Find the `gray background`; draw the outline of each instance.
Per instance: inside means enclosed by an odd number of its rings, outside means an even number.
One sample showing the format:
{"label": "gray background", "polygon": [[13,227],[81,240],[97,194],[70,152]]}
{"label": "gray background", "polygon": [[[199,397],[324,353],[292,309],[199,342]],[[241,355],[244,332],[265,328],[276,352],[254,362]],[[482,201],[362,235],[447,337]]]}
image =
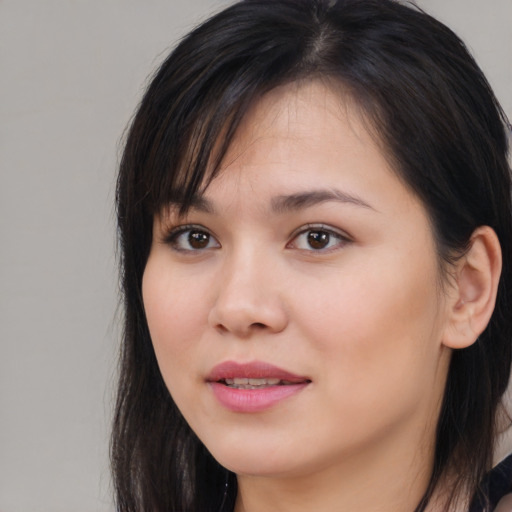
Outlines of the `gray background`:
{"label": "gray background", "polygon": [[[122,133],[138,101],[147,77],[180,35],[226,2],[209,0],[0,0],[0,481],[0,512],[100,512],[112,510],[107,454],[108,435],[119,328],[116,315],[117,293],[113,212],[113,189]],[[508,115],[512,117],[512,0],[422,0],[420,5],[446,22],[468,43],[490,80]]]}

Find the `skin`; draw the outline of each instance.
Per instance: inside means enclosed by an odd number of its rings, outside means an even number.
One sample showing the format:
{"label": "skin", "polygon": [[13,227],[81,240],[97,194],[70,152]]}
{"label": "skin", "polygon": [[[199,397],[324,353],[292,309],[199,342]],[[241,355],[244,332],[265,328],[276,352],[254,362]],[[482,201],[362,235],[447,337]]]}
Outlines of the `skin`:
{"label": "skin", "polygon": [[[224,160],[221,172],[203,193],[210,209],[201,203],[180,218],[173,204],[155,219],[153,242],[143,278],[143,299],[156,356],[167,387],[187,421],[216,459],[238,475],[239,491],[235,511],[347,511],[412,512],[426,490],[433,461],[434,435],[445,385],[453,340],[472,338],[474,331],[461,335],[467,317],[456,293],[443,289],[435,243],[425,208],[391,169],[385,155],[365,128],[357,110],[325,84],[310,82],[277,88],[257,102],[246,116]],[[264,361],[312,380],[301,392],[259,413],[230,412],[218,402],[205,379],[214,366],[228,360],[241,362]],[[341,191],[345,199],[312,200],[301,206],[290,200],[284,208],[282,198],[313,191]],[[307,235],[328,238],[325,248],[311,247]],[[191,245],[189,235],[192,230],[206,245]],[[453,311],[458,307],[460,325],[455,325]],[[191,231],[175,232],[192,223]]]}

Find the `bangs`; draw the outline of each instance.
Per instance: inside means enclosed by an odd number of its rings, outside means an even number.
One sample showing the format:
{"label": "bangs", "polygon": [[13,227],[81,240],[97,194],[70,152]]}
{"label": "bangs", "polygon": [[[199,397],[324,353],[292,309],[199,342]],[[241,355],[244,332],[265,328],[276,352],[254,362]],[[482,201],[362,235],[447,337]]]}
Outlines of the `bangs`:
{"label": "bangs", "polygon": [[[320,66],[322,48],[329,45],[327,37],[319,43],[317,30],[310,22],[308,10],[316,10],[315,4],[304,2],[302,9],[297,10],[297,0],[282,3],[280,9],[274,10],[268,3],[258,1],[236,4],[197,28],[175,48],[151,80],[150,85],[142,101],[132,129],[136,161],[140,162],[138,182],[143,188],[139,200],[145,211],[153,216],[169,203],[178,204],[182,213],[188,211],[193,197],[201,194],[214,177],[238,126],[251,104],[274,87],[313,74],[323,74]],[[219,31],[215,28],[223,24],[231,29]],[[208,35],[208,48],[201,42]],[[135,127],[139,119],[143,124]]]}
{"label": "bangs", "polygon": [[218,172],[223,159],[237,129],[248,107],[249,101],[253,101],[252,93],[243,98],[222,97],[214,104],[210,99],[202,97],[205,106],[197,114],[188,118],[189,127],[180,138],[180,143],[172,147],[164,139],[155,152],[155,161],[150,170],[154,178],[150,185],[150,192],[148,197],[150,213],[154,216],[171,204],[177,207],[180,215],[185,214],[197,198],[201,196]]}

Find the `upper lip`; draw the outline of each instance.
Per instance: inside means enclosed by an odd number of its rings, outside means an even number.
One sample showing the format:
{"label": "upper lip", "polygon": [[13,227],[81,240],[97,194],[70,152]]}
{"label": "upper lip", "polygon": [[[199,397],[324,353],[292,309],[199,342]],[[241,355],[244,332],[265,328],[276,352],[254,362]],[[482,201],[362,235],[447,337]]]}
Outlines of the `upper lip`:
{"label": "upper lip", "polygon": [[241,378],[263,379],[272,378],[277,378],[281,380],[294,383],[305,382],[310,382],[309,378],[295,374],[269,363],[261,361],[255,361],[247,363],[239,363],[235,361],[225,361],[212,368],[206,379],[208,382],[218,382],[226,379]]}

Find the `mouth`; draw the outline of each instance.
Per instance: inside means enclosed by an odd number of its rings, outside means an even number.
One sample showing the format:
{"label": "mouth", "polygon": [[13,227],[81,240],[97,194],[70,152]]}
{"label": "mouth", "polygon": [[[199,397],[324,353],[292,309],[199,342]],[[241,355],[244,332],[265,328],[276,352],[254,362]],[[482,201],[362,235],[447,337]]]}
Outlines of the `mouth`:
{"label": "mouth", "polygon": [[308,377],[298,375],[278,367],[272,364],[260,361],[255,361],[248,363],[240,363],[233,361],[226,361],[215,366],[209,374],[206,380],[209,382],[218,382],[230,387],[245,389],[279,386],[311,382]]}
{"label": "mouth", "polygon": [[227,361],[214,367],[208,376],[206,380],[219,403],[229,410],[240,413],[250,413],[263,411],[270,408],[290,397],[296,395],[312,382],[308,377],[298,375],[265,362],[238,363],[233,361]]}
{"label": "mouth", "polygon": [[278,378],[241,378],[237,378],[228,378],[219,380],[218,382],[227,386],[234,389],[261,389],[273,386],[287,386],[297,384],[301,382],[294,382],[287,380],[282,380]]}

